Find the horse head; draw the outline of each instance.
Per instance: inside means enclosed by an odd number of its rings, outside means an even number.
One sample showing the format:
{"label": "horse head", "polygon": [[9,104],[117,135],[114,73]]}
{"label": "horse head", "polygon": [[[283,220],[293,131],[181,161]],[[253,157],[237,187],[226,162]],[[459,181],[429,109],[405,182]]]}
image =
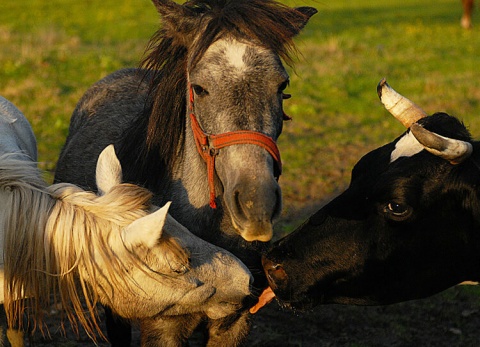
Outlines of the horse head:
{"label": "horse head", "polygon": [[[204,206],[206,201],[214,208],[219,204],[225,208],[237,233],[247,241],[269,241],[273,236],[272,223],[280,214],[282,202],[281,191],[277,181],[280,173],[281,164],[276,142],[281,133],[284,119],[283,100],[288,97],[284,92],[289,83],[289,77],[281,59],[291,62],[292,40],[306,24],[316,10],[310,7],[290,8],[271,1],[248,0],[234,1],[206,0],[186,2],[183,6],[170,1],[153,0],[163,19],[164,26],[151,43],[150,53],[145,62],[148,68],[168,66],[169,62],[165,55],[175,53],[177,65],[179,60],[183,60],[183,71],[169,68],[169,76],[176,75],[175,80],[181,90],[180,98],[176,104],[183,103],[184,131],[185,148],[197,148],[200,153],[186,154],[188,161],[196,163],[201,169],[203,159],[207,164],[205,174],[210,173],[204,187],[189,190],[202,193],[201,197],[189,194],[189,202],[197,207]],[[155,109],[165,109],[161,101],[155,100],[148,134],[165,128],[159,116],[155,117]],[[165,98],[165,90],[169,84],[165,73],[158,73],[163,81],[155,85],[157,96]],[[163,157],[176,157],[178,147],[171,149],[162,142],[163,150],[171,153]],[[194,136],[197,131],[206,139],[202,144]],[[214,144],[214,138],[223,140],[221,147]],[[151,139],[161,137],[152,135]]]}
{"label": "horse head", "polygon": [[[109,233],[105,241],[114,253],[122,262],[122,266],[116,268],[116,272],[103,271],[97,283],[102,302],[107,304],[123,317],[140,319],[160,314],[173,315],[201,312],[214,319],[223,317],[234,312],[241,304],[244,298],[250,294],[251,274],[237,258],[228,252],[205,242],[192,234],[168,214],[169,202],[163,208],[152,206],[147,214],[128,223],[128,212],[121,212],[126,220],[125,225],[118,234]],[[122,183],[122,171],[113,146],[109,146],[101,154],[98,161],[96,178],[100,197],[105,203],[116,200],[121,205],[128,204],[119,201],[125,194],[129,200],[140,187]],[[110,269],[112,258],[97,250],[95,254],[95,261],[100,268]],[[123,282],[126,286],[114,287]],[[120,191],[123,196],[117,196]]]}

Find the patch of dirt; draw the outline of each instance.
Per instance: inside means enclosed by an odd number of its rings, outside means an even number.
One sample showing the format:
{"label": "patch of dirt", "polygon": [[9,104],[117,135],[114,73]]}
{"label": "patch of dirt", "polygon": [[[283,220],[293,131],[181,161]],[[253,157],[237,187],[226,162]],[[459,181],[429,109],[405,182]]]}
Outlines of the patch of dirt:
{"label": "patch of dirt", "polygon": [[430,298],[386,306],[366,307],[333,305],[319,306],[309,313],[296,313],[280,309],[277,304],[272,304],[255,318],[248,346],[277,347],[309,346],[314,347],[341,346],[371,347],[378,346],[450,346],[480,346],[480,300],[478,288],[455,287]]}
{"label": "patch of dirt", "polygon": [[[364,347],[386,346],[391,347],[431,346],[440,347],[464,346],[468,347],[480,346],[480,287],[458,286],[430,298],[386,306],[366,307],[331,305],[319,306],[310,312],[294,312],[280,308],[277,303],[273,302],[253,316],[253,327],[247,343],[249,347],[327,347],[333,346]],[[37,332],[29,342],[26,338],[27,345],[69,347],[77,346],[81,347],[94,346],[93,342],[83,335],[77,338],[73,332],[67,329],[65,338],[57,327],[60,327],[59,314],[54,314],[47,319],[51,330],[51,339],[45,339]],[[139,346],[140,338],[139,331],[135,329],[133,346]],[[198,346],[198,341],[193,341],[192,347]],[[107,343],[99,342],[99,346],[108,346]]]}

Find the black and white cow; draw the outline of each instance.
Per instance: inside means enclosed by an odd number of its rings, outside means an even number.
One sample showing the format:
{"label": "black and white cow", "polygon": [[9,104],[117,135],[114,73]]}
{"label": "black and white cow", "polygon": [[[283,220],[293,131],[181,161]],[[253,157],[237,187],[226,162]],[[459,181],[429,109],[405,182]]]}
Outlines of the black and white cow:
{"label": "black and white cow", "polygon": [[444,113],[438,113],[428,116],[409,100],[399,95],[383,79],[378,86],[379,95],[386,108],[409,129],[394,141],[367,154],[355,165],[348,189],[317,212],[296,231],[274,244],[273,248],[262,260],[270,285],[279,301],[294,308],[308,308],[325,303],[356,304],[360,305],[385,304],[426,297],[466,280],[477,281],[480,275],[480,142],[473,141],[465,127],[459,120]]}

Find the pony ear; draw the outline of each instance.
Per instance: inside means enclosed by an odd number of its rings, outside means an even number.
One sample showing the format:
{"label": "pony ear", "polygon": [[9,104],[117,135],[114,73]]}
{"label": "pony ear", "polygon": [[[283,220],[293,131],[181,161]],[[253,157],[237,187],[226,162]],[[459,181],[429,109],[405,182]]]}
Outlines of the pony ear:
{"label": "pony ear", "polygon": [[138,246],[143,245],[150,249],[156,245],[162,234],[163,228],[166,221],[168,212],[171,202],[167,202],[164,206],[155,212],[138,219],[125,228],[122,233],[122,238],[127,248],[132,249]]}
{"label": "pony ear", "polygon": [[[173,34],[180,33],[188,33],[194,31],[196,28],[198,23],[197,19],[195,12],[185,6],[178,4],[173,1],[169,0],[152,0],[152,1],[162,18],[164,26],[164,29]],[[171,35],[175,37],[179,35]]]}
{"label": "pony ear", "polygon": [[114,146],[109,144],[101,153],[98,159],[96,169],[96,182],[99,194],[102,195],[106,194],[112,187],[121,183],[122,183],[122,172],[121,165],[115,153]]}
{"label": "pony ear", "polygon": [[182,5],[178,4],[173,1],[169,0],[152,0],[152,1],[160,15],[167,17],[167,16],[172,15],[182,15],[185,9]]}
{"label": "pony ear", "polygon": [[297,34],[304,28],[312,16],[318,12],[316,8],[305,6],[303,7],[296,7],[295,10],[301,14],[298,17],[294,19],[296,23],[295,24],[298,29]]}

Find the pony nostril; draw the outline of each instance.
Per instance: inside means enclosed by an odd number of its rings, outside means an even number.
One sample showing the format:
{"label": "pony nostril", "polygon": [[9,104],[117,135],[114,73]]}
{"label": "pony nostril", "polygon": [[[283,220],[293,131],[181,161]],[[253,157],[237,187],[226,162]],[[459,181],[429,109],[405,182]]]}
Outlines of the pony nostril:
{"label": "pony nostril", "polygon": [[239,234],[247,241],[258,241],[265,242],[270,241],[273,236],[273,221],[279,215],[281,208],[281,194],[279,190],[278,184],[257,185],[260,181],[259,177],[253,176],[249,182],[242,180],[231,188],[227,187],[225,191],[226,193],[224,199],[234,227]]}
{"label": "pony nostril", "polygon": [[240,192],[239,190],[235,190],[233,194],[234,194],[234,206],[236,215],[243,218],[246,218],[242,205],[242,203],[240,199]]}
{"label": "pony nostril", "polygon": [[282,194],[279,185],[275,192],[276,201],[272,216],[272,221],[276,219],[276,218],[280,216],[282,208]]}
{"label": "pony nostril", "polygon": [[253,288],[254,283],[254,279],[253,275],[250,275],[249,282],[249,288]]}
{"label": "pony nostril", "polygon": [[[236,216],[243,219],[248,219],[252,211],[249,211],[255,206],[262,204],[257,201],[259,197],[263,198],[263,195],[253,196],[243,193],[243,196],[240,189],[235,189],[233,193],[234,208]],[[270,206],[263,205],[263,209],[266,212],[270,210],[270,213],[266,213],[261,216],[267,220],[272,221],[276,219],[281,213],[282,207],[282,193],[280,188],[277,184],[277,186],[274,190],[274,195],[270,195],[270,201],[274,200],[274,204]]]}

